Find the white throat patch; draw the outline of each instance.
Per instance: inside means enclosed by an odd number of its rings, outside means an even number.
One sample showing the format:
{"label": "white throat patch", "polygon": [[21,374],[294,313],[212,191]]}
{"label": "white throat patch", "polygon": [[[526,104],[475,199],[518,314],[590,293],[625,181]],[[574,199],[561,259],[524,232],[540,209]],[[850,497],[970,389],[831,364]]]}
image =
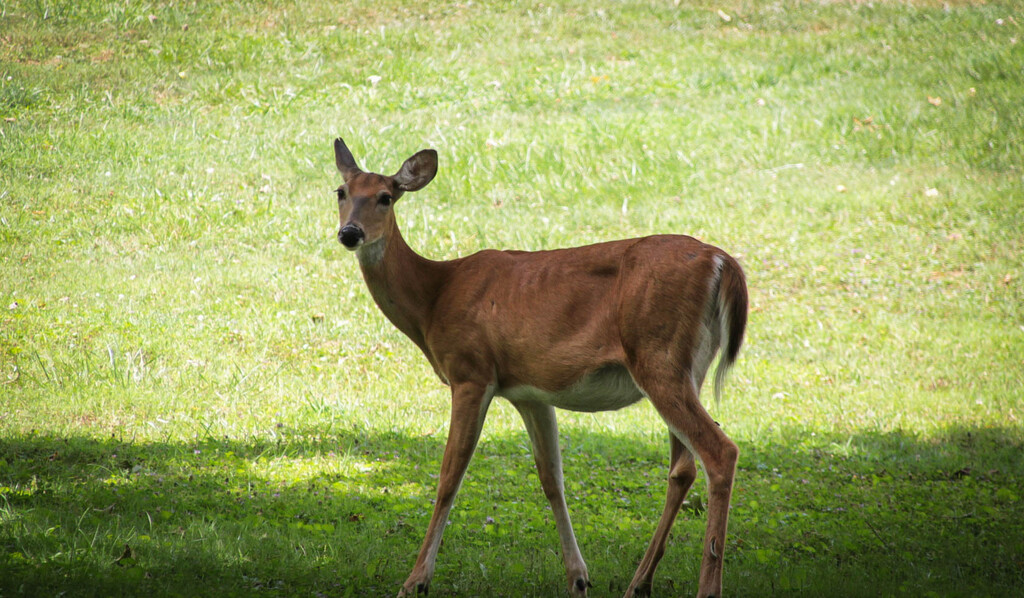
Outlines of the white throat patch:
{"label": "white throat patch", "polygon": [[365,243],[359,246],[356,250],[356,254],[359,260],[360,265],[364,267],[378,265],[383,258],[385,246],[384,236],[371,243]]}

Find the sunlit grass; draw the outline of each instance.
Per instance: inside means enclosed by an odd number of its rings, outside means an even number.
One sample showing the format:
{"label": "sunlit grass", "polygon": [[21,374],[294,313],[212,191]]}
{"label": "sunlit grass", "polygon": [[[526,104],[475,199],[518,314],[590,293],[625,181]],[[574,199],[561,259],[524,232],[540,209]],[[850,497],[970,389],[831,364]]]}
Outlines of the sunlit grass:
{"label": "sunlit grass", "polygon": [[[441,158],[437,180],[395,207],[409,243],[428,257],[445,260],[487,247],[542,249],[662,232],[690,233],[742,257],[752,295],[747,344],[713,415],[742,447],[724,584],[734,595],[912,595],[1005,594],[1024,584],[1022,429],[1024,373],[1024,187],[1021,24],[1012,3],[943,3],[405,2],[169,4],[48,0],[0,4],[0,594],[393,594],[413,563],[426,524],[448,421],[448,393],[413,346],[382,317],[364,289],[355,261],[335,243],[333,139],[343,135],[364,167],[391,173],[415,150],[434,146]],[[556,537],[517,413],[497,402],[449,525],[432,592],[444,595],[553,595],[564,585]],[[650,407],[643,404],[612,414],[560,415],[570,507],[598,596],[622,593],[649,538],[664,493],[666,431]],[[704,481],[699,479],[654,586],[659,596],[695,593]]]}

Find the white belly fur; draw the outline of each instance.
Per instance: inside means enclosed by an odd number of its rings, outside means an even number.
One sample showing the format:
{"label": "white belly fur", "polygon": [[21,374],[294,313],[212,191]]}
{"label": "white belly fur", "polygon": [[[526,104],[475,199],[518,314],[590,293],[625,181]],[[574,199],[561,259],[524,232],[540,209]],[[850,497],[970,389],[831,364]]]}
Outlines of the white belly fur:
{"label": "white belly fur", "polygon": [[639,389],[626,369],[621,366],[608,366],[585,376],[568,388],[557,391],[548,391],[525,385],[508,388],[500,388],[494,393],[514,402],[538,402],[545,403],[557,408],[575,411],[592,412],[616,410],[635,403],[645,396]]}

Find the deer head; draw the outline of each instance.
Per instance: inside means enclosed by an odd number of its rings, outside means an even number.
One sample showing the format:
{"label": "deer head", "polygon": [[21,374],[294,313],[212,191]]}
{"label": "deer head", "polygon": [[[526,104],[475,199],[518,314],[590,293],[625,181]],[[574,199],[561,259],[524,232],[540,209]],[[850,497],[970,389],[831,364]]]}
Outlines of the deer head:
{"label": "deer head", "polygon": [[342,139],[338,138],[334,143],[336,164],[343,177],[344,183],[337,189],[340,223],[338,238],[340,243],[350,250],[355,250],[365,245],[371,245],[383,239],[394,220],[392,206],[404,193],[416,191],[427,185],[437,173],[437,152],[432,149],[422,150],[406,160],[396,174],[389,176],[363,171],[357,164],[352,154]]}

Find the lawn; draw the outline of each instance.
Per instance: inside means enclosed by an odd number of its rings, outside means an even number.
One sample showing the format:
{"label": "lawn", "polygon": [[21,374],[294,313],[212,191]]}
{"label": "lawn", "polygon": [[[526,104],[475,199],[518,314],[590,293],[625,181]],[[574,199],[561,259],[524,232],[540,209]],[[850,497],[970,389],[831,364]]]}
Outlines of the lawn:
{"label": "lawn", "polygon": [[[546,249],[656,233],[690,233],[739,257],[748,277],[752,308],[745,347],[712,414],[741,448],[723,585],[733,596],[1004,596],[1024,588],[1024,15],[1011,1],[797,2],[561,1],[143,2],[87,0],[0,0],[0,596],[393,596],[410,570],[427,524],[448,423],[449,396],[417,348],[380,315],[363,283],[355,258],[338,244],[333,139],[341,135],[366,169],[392,173],[419,148],[438,150],[440,173],[427,189],[400,199],[395,208],[408,244],[432,259],[449,259],[486,248]],[[496,400],[445,535],[431,596],[563,596],[564,578],[553,520],[533,469],[528,439],[514,408]],[[612,413],[559,415],[569,506],[597,596],[622,595],[662,512],[668,452],[666,428],[649,404]],[[653,585],[658,597],[696,594],[706,485],[698,478]]]}

